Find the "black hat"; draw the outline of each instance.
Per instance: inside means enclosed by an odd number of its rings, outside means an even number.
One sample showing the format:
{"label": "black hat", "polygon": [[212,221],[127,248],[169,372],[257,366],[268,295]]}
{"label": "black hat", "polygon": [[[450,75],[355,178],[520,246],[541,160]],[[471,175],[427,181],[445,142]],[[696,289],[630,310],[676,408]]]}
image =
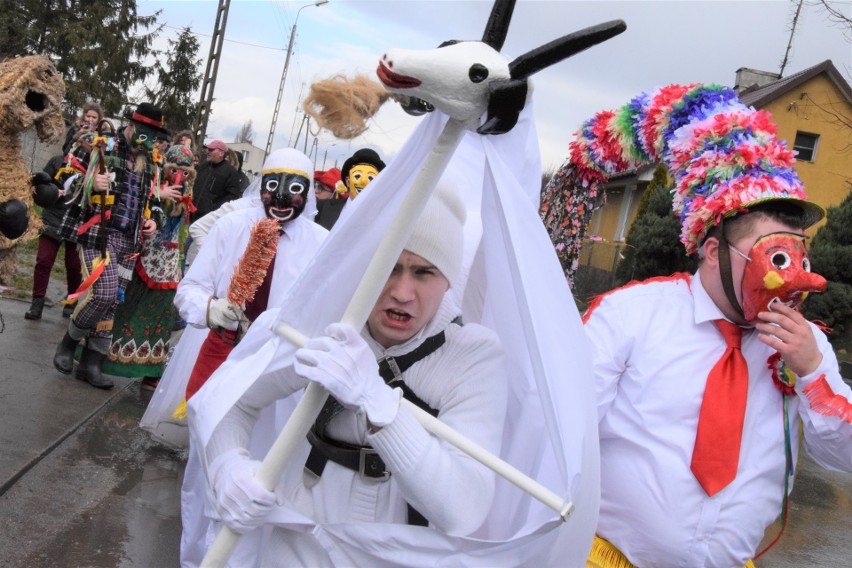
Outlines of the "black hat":
{"label": "black hat", "polygon": [[379,173],[384,169],[385,164],[381,159],[376,151],[368,148],[358,149],[350,158],[345,161],[341,169],[341,179],[344,180],[348,178],[351,168],[359,164],[368,164],[374,166]]}
{"label": "black hat", "polygon": [[164,128],[164,119],[162,110],[158,107],[151,103],[143,102],[138,105],[135,111],[124,115],[132,121],[153,128],[168,137],[170,137],[170,131]]}

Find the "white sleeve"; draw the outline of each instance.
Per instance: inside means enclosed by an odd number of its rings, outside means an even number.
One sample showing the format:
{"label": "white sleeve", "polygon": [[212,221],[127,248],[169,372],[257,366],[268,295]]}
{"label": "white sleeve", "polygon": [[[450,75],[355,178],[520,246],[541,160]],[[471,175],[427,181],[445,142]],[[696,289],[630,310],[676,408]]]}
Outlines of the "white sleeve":
{"label": "white sleeve", "polygon": [[[251,434],[263,408],[306,387],[306,380],[296,375],[291,366],[282,370],[261,374],[246,391],[232,408],[226,414],[214,430],[205,451],[206,463],[212,463],[219,456],[235,448],[249,449]],[[245,380],[245,369],[251,368],[252,362],[250,356],[228,371],[239,375],[238,380]]]}
{"label": "white sleeve", "polygon": [[207,307],[208,301],[215,293],[216,282],[223,267],[221,266],[228,240],[222,233],[221,226],[214,226],[209,235],[208,246],[201,248],[198,255],[179,284],[175,296],[174,302],[184,320],[189,324],[199,328],[207,327]]}
{"label": "white sleeve", "polygon": [[236,201],[228,201],[218,208],[192,223],[189,228],[189,233],[193,240],[193,243],[197,241],[199,249],[206,239],[216,221],[225,215],[237,209],[236,205]]}
{"label": "white sleeve", "polygon": [[[431,525],[449,534],[466,535],[474,531],[483,523],[492,503],[495,484],[495,474],[480,463],[451,445],[429,434],[403,405],[393,423],[368,436],[368,441],[382,457],[409,504],[426,517]],[[489,343],[468,344],[462,351],[454,350],[446,355],[453,360],[456,377],[438,377],[450,383],[451,388],[442,396],[439,419],[455,430],[496,455],[500,452],[508,392],[502,349],[496,339]]]}
{"label": "white sleeve", "polygon": [[603,418],[617,395],[619,381],[626,368],[632,349],[632,342],[624,336],[624,315],[614,303],[611,297],[606,297],[586,314],[584,328],[593,349],[593,365],[599,423]]}
{"label": "white sleeve", "polygon": [[843,380],[840,374],[838,362],[831,346],[822,332],[812,325],[823,359],[818,368],[809,375],[797,378],[795,389],[800,401],[798,413],[802,420],[806,450],[817,463],[828,469],[847,472],[852,472],[852,390]]}

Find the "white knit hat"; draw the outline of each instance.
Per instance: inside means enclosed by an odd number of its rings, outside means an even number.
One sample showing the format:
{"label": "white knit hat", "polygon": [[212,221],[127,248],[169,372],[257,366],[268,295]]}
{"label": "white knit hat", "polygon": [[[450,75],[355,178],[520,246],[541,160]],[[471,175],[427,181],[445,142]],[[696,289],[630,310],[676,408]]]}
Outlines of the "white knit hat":
{"label": "white knit hat", "polygon": [[453,184],[441,179],[422,212],[405,249],[423,258],[435,266],[447,279],[452,287],[457,284],[460,276],[463,251],[463,227],[466,217],[465,208]]}
{"label": "white knit hat", "polygon": [[261,176],[270,173],[295,173],[301,175],[306,178],[309,183],[309,194],[313,192],[313,165],[310,159],[306,155],[299,151],[291,148],[283,148],[271,152],[267,157],[262,167]]}

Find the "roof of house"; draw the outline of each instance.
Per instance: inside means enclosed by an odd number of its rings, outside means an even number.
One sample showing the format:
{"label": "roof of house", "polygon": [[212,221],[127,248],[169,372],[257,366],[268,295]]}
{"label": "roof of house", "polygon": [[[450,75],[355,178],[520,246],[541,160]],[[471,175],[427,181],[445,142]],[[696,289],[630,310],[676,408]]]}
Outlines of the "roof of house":
{"label": "roof of house", "polygon": [[819,64],[760,87],[750,87],[742,91],[739,96],[743,103],[756,108],[760,108],[784,94],[792,90],[821,73],[825,73],[828,77],[844,95],[847,101],[852,105],[852,89],[833,64],[831,60],[826,60]]}

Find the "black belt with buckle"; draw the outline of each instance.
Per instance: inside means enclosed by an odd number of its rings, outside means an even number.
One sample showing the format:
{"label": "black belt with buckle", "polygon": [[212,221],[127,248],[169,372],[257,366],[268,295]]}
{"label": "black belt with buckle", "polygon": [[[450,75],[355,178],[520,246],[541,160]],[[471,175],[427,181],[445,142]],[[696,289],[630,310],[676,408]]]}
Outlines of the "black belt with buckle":
{"label": "black belt with buckle", "polygon": [[[330,460],[351,470],[358,472],[362,478],[383,481],[388,479],[391,474],[387,470],[383,461],[376,451],[370,446],[360,446],[334,440],[329,440],[318,436],[314,431],[310,431],[307,436],[309,442],[317,451],[312,453],[305,465],[306,469],[318,476],[322,475],[322,470],[326,460]],[[319,457],[322,463],[318,463],[310,458]]]}

